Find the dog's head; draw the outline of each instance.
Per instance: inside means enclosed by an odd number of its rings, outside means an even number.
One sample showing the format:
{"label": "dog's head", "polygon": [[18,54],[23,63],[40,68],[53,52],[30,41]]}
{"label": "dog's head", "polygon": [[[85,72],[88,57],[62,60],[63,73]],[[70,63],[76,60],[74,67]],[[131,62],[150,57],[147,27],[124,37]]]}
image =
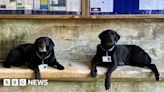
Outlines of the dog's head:
{"label": "dog's head", "polygon": [[101,33],[100,33],[99,37],[101,41],[101,44],[106,45],[115,45],[116,41],[117,43],[120,38],[119,33],[118,35],[115,31],[108,29],[110,30],[106,30]]}
{"label": "dog's head", "polygon": [[34,43],[35,49],[39,52],[43,53],[44,52],[48,52],[52,50],[53,50],[54,44],[52,40],[50,38],[46,37],[40,37],[37,39],[36,40]]}

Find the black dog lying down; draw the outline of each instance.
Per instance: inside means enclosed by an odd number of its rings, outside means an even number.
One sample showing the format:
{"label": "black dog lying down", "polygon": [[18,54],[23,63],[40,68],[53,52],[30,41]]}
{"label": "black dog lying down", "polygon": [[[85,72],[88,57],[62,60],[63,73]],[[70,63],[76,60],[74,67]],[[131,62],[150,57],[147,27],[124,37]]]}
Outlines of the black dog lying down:
{"label": "black dog lying down", "polygon": [[[42,69],[40,68],[44,69],[42,68],[47,68],[47,65],[54,67],[60,70],[62,70],[65,68],[57,62],[54,54],[54,48],[53,50],[54,45],[53,41],[50,38],[46,37],[41,37],[37,39],[36,40],[34,44],[26,44],[20,45],[10,50],[9,54],[6,59],[4,63],[3,64],[4,67],[9,68],[12,66],[19,66],[27,64],[29,68],[33,69],[35,73],[35,78],[37,79],[41,79],[40,75],[40,71],[39,68]],[[39,65],[41,66],[38,66]]]}
{"label": "black dog lying down", "polygon": [[99,36],[101,42],[102,43],[97,46],[97,50],[96,54],[93,59],[91,63],[92,67],[91,71],[91,75],[92,77],[96,77],[97,76],[97,72],[96,65],[104,66],[108,67],[106,75],[105,84],[105,86],[106,90],[110,88],[110,81],[111,73],[118,67],[116,66],[128,65],[141,67],[145,67],[149,68],[154,72],[156,80],[158,81],[159,79],[159,73],[157,69],[155,64],[151,64],[151,59],[147,53],[144,50],[137,46],[133,45],[116,45],[116,43],[120,38],[120,37],[115,31],[111,30],[105,30],[107,31],[103,31]]}

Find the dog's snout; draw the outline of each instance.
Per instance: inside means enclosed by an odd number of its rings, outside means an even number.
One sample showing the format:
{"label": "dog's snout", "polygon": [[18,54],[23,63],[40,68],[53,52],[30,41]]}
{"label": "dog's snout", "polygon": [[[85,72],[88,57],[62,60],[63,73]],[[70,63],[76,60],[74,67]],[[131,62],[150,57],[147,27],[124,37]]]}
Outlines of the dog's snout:
{"label": "dog's snout", "polygon": [[101,41],[103,43],[101,44],[108,45],[113,45],[115,41],[114,39],[108,38],[110,39],[105,39]]}
{"label": "dog's snout", "polygon": [[112,42],[114,41],[114,39],[110,39],[107,41]]}
{"label": "dog's snout", "polygon": [[46,46],[42,45],[40,46],[39,47],[39,52],[47,52]]}

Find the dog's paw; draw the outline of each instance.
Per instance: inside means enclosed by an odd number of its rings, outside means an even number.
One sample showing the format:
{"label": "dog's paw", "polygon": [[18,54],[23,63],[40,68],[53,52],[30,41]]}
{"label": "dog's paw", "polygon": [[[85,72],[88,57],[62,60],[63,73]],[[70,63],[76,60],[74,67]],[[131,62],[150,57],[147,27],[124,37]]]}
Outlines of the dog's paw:
{"label": "dog's paw", "polygon": [[41,80],[40,74],[36,74],[35,77],[36,80]]}
{"label": "dog's paw", "polygon": [[156,76],[156,81],[160,81],[161,80],[159,76]]}
{"label": "dog's paw", "polygon": [[37,76],[35,76],[36,81],[37,80],[41,80],[41,77]]}
{"label": "dog's paw", "polygon": [[162,80],[160,78],[160,74],[157,74],[155,75],[156,81]]}
{"label": "dog's paw", "polygon": [[109,82],[110,81],[105,81],[105,88],[106,90],[110,89],[110,85],[111,86]]}
{"label": "dog's paw", "polygon": [[11,66],[9,65],[3,65],[3,67],[7,68],[11,68]]}
{"label": "dog's paw", "polygon": [[91,71],[91,76],[94,78],[98,77],[97,76],[97,72]]}
{"label": "dog's paw", "polygon": [[41,80],[41,78],[35,78],[35,80]]}
{"label": "dog's paw", "polygon": [[123,63],[125,62],[121,62],[117,65],[122,66],[126,65]]}
{"label": "dog's paw", "polygon": [[158,76],[158,78],[156,78],[156,81],[160,81],[161,80]]}
{"label": "dog's paw", "polygon": [[57,69],[62,70],[64,70],[64,67],[60,65],[61,66],[57,66]]}

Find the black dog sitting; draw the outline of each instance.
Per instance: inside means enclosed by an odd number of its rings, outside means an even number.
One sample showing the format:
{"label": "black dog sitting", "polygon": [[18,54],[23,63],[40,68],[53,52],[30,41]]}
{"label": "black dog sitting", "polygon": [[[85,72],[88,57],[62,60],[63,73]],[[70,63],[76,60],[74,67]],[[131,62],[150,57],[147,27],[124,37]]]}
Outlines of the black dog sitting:
{"label": "black dog sitting", "polygon": [[142,67],[147,67],[151,69],[154,72],[156,80],[158,81],[159,79],[159,73],[157,69],[155,64],[151,64],[151,59],[147,53],[144,50],[137,46],[133,45],[116,45],[116,43],[120,38],[120,37],[115,31],[111,30],[105,30],[107,31],[103,31],[99,36],[101,42],[102,43],[97,46],[97,50],[96,54],[93,59],[91,63],[92,67],[91,71],[91,75],[92,77],[96,77],[97,76],[97,72],[96,65],[104,66],[108,67],[106,75],[105,84],[105,86],[106,90],[110,88],[110,79],[112,72],[118,67],[116,66],[128,65]]}
{"label": "black dog sitting", "polygon": [[[36,40],[34,44],[26,44],[20,45],[10,50],[9,54],[6,59],[4,63],[3,64],[4,67],[9,68],[12,66],[19,66],[27,64],[29,68],[33,69],[35,73],[35,78],[37,79],[41,79],[40,74],[40,72],[39,67],[40,69],[42,68],[46,68],[47,66],[48,65],[56,68],[63,71],[64,67],[58,63],[55,57],[54,52],[54,48],[53,50],[54,45],[53,41],[50,38],[46,37],[41,37],[37,39]],[[40,65],[42,66],[39,66]]]}

